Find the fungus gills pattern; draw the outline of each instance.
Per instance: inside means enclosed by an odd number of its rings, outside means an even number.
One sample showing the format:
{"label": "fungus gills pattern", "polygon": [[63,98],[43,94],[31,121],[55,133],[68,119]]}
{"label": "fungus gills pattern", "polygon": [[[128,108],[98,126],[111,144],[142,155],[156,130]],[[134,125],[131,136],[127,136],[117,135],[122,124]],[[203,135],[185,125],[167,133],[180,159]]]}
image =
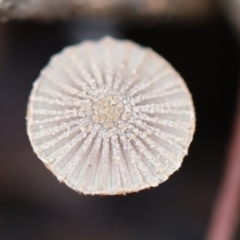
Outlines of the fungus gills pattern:
{"label": "fungus gills pattern", "polygon": [[67,48],[61,53],[53,57],[48,66],[44,68],[34,85],[28,104],[27,122],[28,134],[35,153],[56,176],[59,180],[64,182],[70,187],[78,192],[89,194],[111,195],[128,193],[155,186],[164,181],[175,171],[179,168],[191,142],[195,126],[195,118],[193,104],[186,85],[179,75],[164,59],[149,48],[144,48],[132,42],[116,40],[106,37],[98,41],[86,41],[81,44]]}

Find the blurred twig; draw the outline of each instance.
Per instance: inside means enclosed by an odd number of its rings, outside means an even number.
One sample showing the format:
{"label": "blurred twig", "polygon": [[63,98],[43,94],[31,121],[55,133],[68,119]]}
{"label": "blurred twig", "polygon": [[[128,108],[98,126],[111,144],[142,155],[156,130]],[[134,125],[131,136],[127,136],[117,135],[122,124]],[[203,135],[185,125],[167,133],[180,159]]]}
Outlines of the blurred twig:
{"label": "blurred twig", "polygon": [[232,140],[229,151],[228,160],[226,166],[225,174],[224,178],[217,200],[211,221],[209,230],[206,240],[232,240],[235,232],[238,219],[240,202],[240,92],[239,92],[237,109],[236,110],[236,118],[234,127],[233,132]]}
{"label": "blurred twig", "polygon": [[240,37],[240,0],[217,0],[219,1],[221,6],[223,10],[227,15],[227,16],[233,24],[235,28],[237,33],[238,33],[238,37]]}
{"label": "blurred twig", "polygon": [[186,0],[0,0],[0,21],[5,21],[13,19],[22,20],[28,19],[41,20],[48,20],[66,18],[82,15],[93,15],[121,17],[121,19],[126,19],[138,20],[144,18],[153,18],[157,19],[161,18],[179,18],[184,19],[203,18],[210,15],[213,11],[214,7],[213,0],[196,0],[192,1]]}

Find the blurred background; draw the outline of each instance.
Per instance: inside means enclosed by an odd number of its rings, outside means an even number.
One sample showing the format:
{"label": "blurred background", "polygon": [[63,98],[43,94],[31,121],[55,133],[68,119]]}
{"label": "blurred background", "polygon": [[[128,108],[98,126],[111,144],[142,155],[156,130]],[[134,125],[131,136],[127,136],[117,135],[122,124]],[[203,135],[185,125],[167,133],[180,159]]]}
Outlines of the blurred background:
{"label": "blurred background", "polygon": [[[232,26],[222,4],[213,3],[209,0],[204,0],[205,4],[185,8],[181,5],[186,11],[178,12],[179,7],[169,8],[169,11],[162,9],[160,13],[155,11],[152,18],[150,13],[134,12],[135,5],[120,7],[120,5],[102,8],[109,11],[103,12],[99,7],[96,16],[91,5],[82,12],[76,10],[73,18],[69,18],[69,12],[60,16],[54,16],[54,20],[48,21],[40,14],[32,21],[34,14],[26,15],[26,21],[23,14],[17,15],[17,9],[5,4],[10,1],[0,0],[0,17],[2,21],[0,25],[0,240],[7,240],[113,240],[204,240],[224,172],[235,115],[240,75],[240,45],[237,36],[236,27]],[[34,154],[27,137],[25,117],[27,103],[32,84],[52,55],[62,50],[65,46],[77,43],[86,39],[96,39],[108,35],[122,39],[129,39],[144,46],[149,46],[169,61],[184,78],[192,94],[196,110],[197,124],[195,136],[190,148],[189,154],[185,159],[180,171],[176,172],[168,181],[155,188],[124,196],[105,197],[80,195],[59,182]],[[234,240],[240,239],[240,225],[238,229]]]}

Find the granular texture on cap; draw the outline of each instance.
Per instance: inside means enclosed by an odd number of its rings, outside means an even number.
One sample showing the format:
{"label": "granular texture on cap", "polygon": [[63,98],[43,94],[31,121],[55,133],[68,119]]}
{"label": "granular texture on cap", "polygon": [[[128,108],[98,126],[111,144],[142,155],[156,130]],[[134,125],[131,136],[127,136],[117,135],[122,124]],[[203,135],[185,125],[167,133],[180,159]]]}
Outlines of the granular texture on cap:
{"label": "granular texture on cap", "polygon": [[195,127],[195,116],[191,96],[184,82],[178,73],[173,69],[169,63],[151,49],[142,47],[130,41],[116,40],[108,36],[98,41],[86,41],[78,45],[65,48],[61,53],[53,56],[49,64],[43,69],[32,90],[29,101],[27,115],[27,127],[28,135],[34,151],[47,167],[61,181],[79,193],[104,195],[125,194],[156,186],[168,179],[168,177],[180,167],[192,140]]}

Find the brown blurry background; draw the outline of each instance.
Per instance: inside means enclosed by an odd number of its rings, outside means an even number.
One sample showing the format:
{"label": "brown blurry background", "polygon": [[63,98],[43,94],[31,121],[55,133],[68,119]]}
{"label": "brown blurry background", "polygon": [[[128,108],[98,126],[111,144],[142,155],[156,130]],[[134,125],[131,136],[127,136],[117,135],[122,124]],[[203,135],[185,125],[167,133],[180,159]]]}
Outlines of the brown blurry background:
{"label": "brown blurry background", "polygon": [[[220,11],[217,16],[189,24],[171,22],[169,18],[163,23],[159,22],[154,24],[120,22],[116,19],[87,17],[59,22],[44,23],[30,22],[13,22],[0,24],[0,240],[111,240],[202,240],[205,236],[222,176],[234,117],[238,88],[240,57],[239,46],[234,31]],[[197,130],[189,152],[180,170],[173,175],[168,181],[155,188],[124,196],[104,197],[79,195],[64,185],[59,183],[34,154],[26,134],[25,112],[29,94],[34,81],[51,56],[66,46],[87,39],[97,39],[105,35],[132,40],[142,45],[151,47],[169,61],[181,74],[186,81],[192,94],[196,109],[197,121]]]}

